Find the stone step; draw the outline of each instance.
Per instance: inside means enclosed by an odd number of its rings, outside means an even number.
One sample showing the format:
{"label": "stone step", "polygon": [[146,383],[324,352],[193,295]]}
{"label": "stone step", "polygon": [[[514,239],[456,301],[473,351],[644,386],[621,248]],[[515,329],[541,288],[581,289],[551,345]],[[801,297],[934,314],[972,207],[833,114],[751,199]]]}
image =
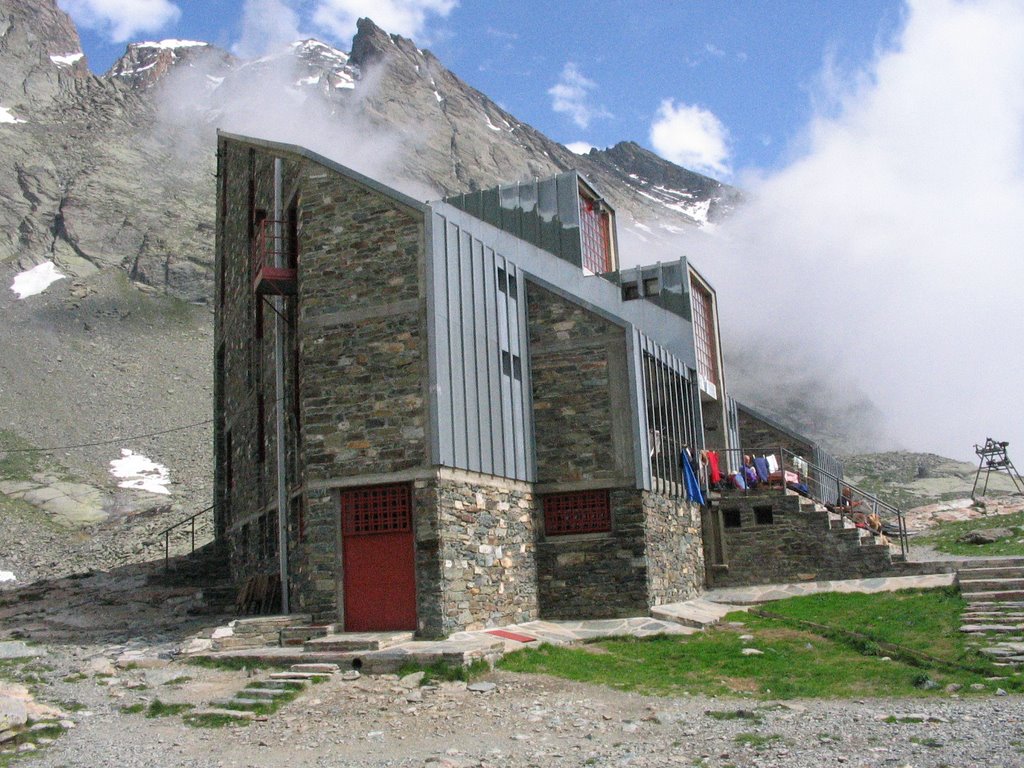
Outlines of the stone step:
{"label": "stone step", "polygon": [[380,650],[413,640],[413,632],[378,632],[333,634],[310,640],[302,645],[305,650],[313,652],[338,652],[373,651]]}
{"label": "stone step", "polygon": [[962,596],[969,604],[973,605],[987,602],[1005,600],[1024,600],[1024,590],[999,590],[996,591],[962,592]]}
{"label": "stone step", "polygon": [[1024,610],[1024,601],[1000,600],[991,601],[979,600],[970,601],[972,611],[995,611]]}
{"label": "stone step", "polygon": [[1024,622],[1024,613],[1013,610],[1002,611],[994,610],[992,611],[966,611],[960,616],[963,620],[975,623],[996,622],[994,623]]}
{"label": "stone step", "polygon": [[260,683],[263,688],[268,689],[276,689],[285,692],[305,687],[308,681],[304,679],[300,680],[276,678],[272,678],[265,680]]}
{"label": "stone step", "polygon": [[965,624],[960,627],[960,632],[982,634],[1001,634],[1016,633],[1024,629],[1024,625],[988,624]]}
{"label": "stone step", "polygon": [[306,625],[286,627],[280,630],[280,642],[282,646],[300,646],[312,639],[323,637],[333,633],[335,625],[329,624],[327,625]]}
{"label": "stone step", "polygon": [[287,672],[277,672],[269,674],[269,679],[273,681],[277,681],[303,683],[318,680],[327,677],[330,673]]}
{"label": "stone step", "polygon": [[1020,578],[990,579],[963,579],[961,575],[959,582],[960,589],[963,594],[983,592],[1000,591],[1021,591],[1024,595],[1024,579]]}
{"label": "stone step", "polygon": [[294,626],[312,625],[312,617],[308,614],[291,614],[287,615],[265,616],[238,619],[231,623],[235,635],[256,635],[277,634],[283,629]]}
{"label": "stone step", "polygon": [[248,699],[261,700],[269,701],[283,696],[289,693],[288,689],[280,688],[244,688],[238,695]]}
{"label": "stone step", "polygon": [[188,716],[215,716],[231,718],[239,720],[250,720],[255,719],[258,715],[252,711],[215,707],[193,710]]}
{"label": "stone step", "polygon": [[339,665],[332,663],[298,663],[291,665],[289,669],[292,673],[307,674],[316,676],[325,675],[332,675],[338,672],[340,668]]}
{"label": "stone step", "polygon": [[974,579],[1011,578],[1024,579],[1024,567],[971,567],[969,568],[959,568],[958,571],[961,579],[974,580]]}
{"label": "stone step", "polygon": [[700,629],[716,624],[728,613],[737,609],[737,606],[716,603],[699,598],[681,603],[668,604],[652,607],[650,612],[652,617],[665,621],[670,621],[685,626]]}

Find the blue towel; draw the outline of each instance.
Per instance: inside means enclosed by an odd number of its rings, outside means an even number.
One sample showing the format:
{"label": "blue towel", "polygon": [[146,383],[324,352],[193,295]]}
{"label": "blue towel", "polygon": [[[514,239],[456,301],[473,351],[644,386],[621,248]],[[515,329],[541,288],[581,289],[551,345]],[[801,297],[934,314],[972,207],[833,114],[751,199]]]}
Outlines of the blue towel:
{"label": "blue towel", "polygon": [[761,483],[768,483],[770,474],[767,459],[764,457],[755,457],[753,461],[757,474],[758,478]]}
{"label": "blue towel", "polygon": [[688,454],[685,450],[680,453],[680,459],[683,469],[687,494],[690,500],[698,503],[703,506],[706,503],[695,472]]}

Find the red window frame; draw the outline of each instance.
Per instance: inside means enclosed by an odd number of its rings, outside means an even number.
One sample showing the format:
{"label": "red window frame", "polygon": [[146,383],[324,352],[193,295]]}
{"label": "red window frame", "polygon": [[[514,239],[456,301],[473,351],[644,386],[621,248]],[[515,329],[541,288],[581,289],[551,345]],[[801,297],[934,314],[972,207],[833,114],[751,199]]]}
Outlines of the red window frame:
{"label": "red window frame", "polygon": [[717,353],[714,330],[713,300],[709,291],[695,281],[691,281],[692,311],[694,330],[695,352],[698,372],[711,382],[717,382],[718,378]]}
{"label": "red window frame", "polygon": [[583,268],[596,274],[603,274],[613,271],[611,248],[611,230],[610,215],[607,209],[581,187],[579,194],[581,245]]}
{"label": "red window frame", "polygon": [[545,526],[545,534],[549,536],[610,532],[612,528],[609,490],[591,490],[549,494],[542,498]]}
{"label": "red window frame", "polygon": [[411,491],[408,484],[396,484],[341,490],[341,510],[343,533],[348,536],[411,532]]}

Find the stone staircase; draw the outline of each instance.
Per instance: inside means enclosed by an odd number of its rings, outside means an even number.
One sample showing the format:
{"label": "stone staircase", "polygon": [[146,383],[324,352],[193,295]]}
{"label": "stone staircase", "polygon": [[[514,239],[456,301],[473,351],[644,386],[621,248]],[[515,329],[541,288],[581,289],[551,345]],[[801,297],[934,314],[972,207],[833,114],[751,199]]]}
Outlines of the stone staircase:
{"label": "stone staircase", "polygon": [[222,542],[213,541],[198,549],[193,553],[172,558],[168,562],[166,568],[161,568],[148,576],[147,581],[151,584],[194,587],[201,595],[201,601],[188,611],[194,614],[224,614],[234,612],[237,590],[231,579],[226,548]]}
{"label": "stone staircase", "polygon": [[962,561],[957,565],[958,579],[962,595],[969,605],[963,616],[962,632],[967,633],[980,652],[993,658],[997,664],[1016,667],[1024,664],[1024,558],[993,558]]}
{"label": "stone staircase", "polygon": [[261,714],[270,714],[282,704],[296,697],[310,684],[323,681],[339,672],[338,666],[334,664],[317,664],[293,664],[288,671],[272,673],[264,679],[251,682],[228,699],[211,703],[210,707],[192,712],[189,716],[201,718],[214,716],[238,720],[252,719]]}

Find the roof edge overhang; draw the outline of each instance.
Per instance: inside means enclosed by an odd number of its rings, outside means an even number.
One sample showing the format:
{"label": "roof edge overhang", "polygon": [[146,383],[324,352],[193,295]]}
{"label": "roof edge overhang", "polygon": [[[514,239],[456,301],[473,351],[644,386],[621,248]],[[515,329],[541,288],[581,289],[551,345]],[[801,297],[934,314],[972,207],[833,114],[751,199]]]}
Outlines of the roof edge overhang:
{"label": "roof edge overhang", "polygon": [[288,153],[302,157],[340,174],[421,214],[426,217],[431,212],[430,206],[378,181],[300,145],[258,138],[229,132],[217,129],[218,142],[222,139],[233,141],[277,152]]}

